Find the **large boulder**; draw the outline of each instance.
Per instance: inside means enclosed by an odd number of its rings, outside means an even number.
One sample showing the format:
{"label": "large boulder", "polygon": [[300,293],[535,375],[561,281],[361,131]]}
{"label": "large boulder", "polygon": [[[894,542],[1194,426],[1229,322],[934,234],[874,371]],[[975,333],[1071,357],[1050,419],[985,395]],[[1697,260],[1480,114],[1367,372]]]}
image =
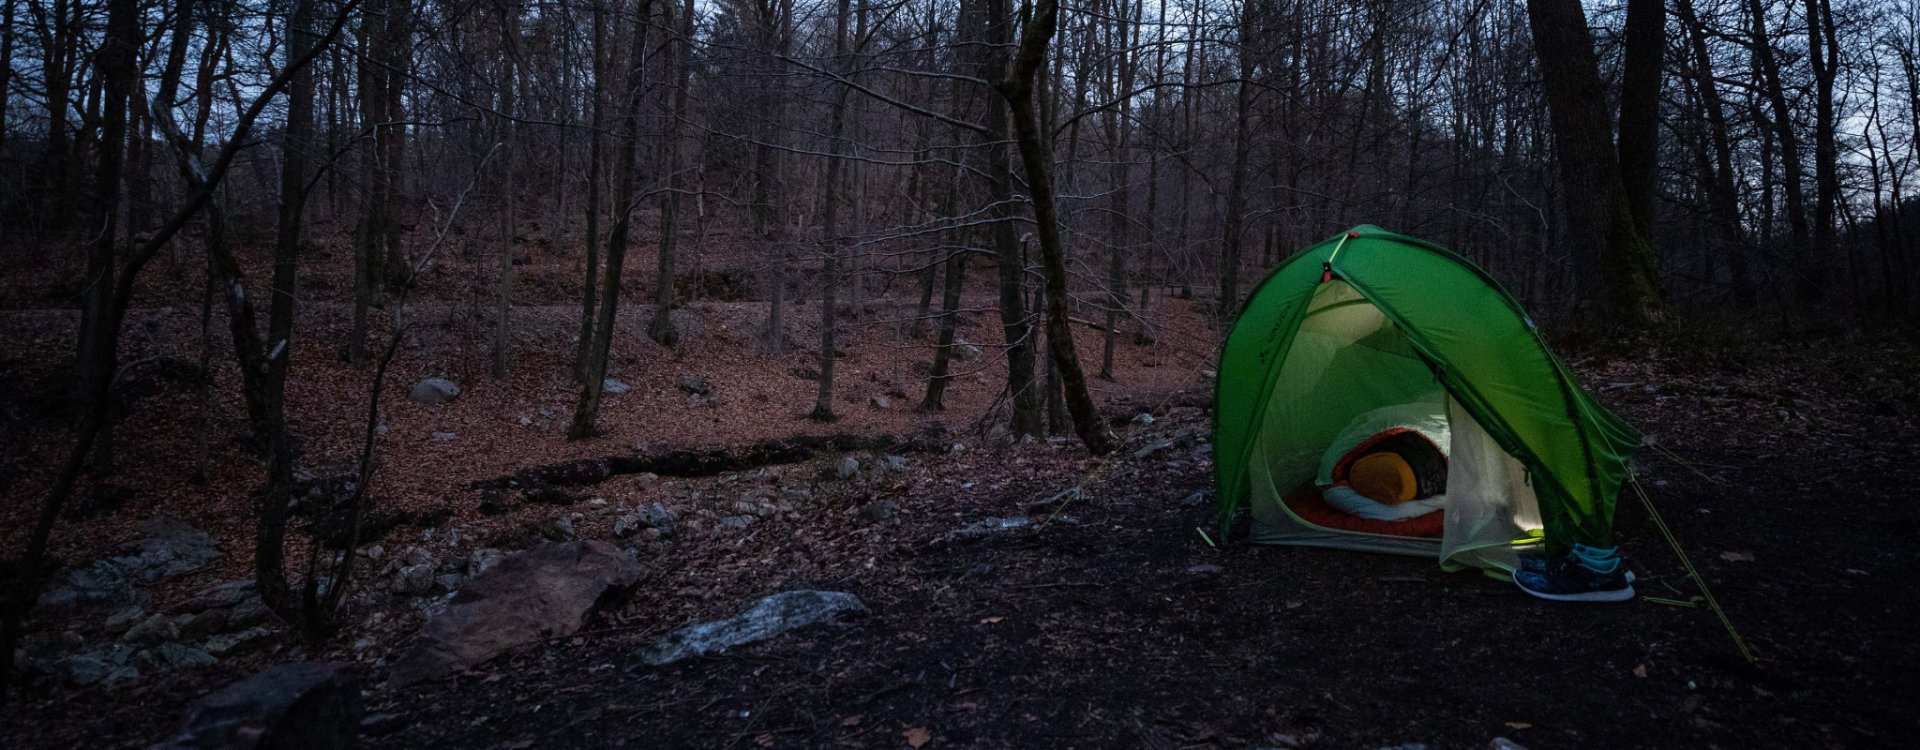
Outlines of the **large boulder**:
{"label": "large boulder", "polygon": [[409,393],[409,399],[419,403],[433,405],[449,403],[456,399],[460,394],[461,390],[457,384],[450,380],[435,377],[422,380],[413,385]]}
{"label": "large boulder", "polygon": [[345,663],[288,663],[273,666],[256,675],[222,688],[196,701],[175,737],[154,746],[153,750],[278,749],[322,750],[353,747],[363,707],[359,682]]}
{"label": "large boulder", "polygon": [[113,563],[103,560],[65,572],[38,600],[33,613],[37,619],[62,619],[83,614],[122,610],[138,602],[139,596],[125,572]]}
{"label": "large boulder", "polygon": [[111,560],[133,578],[147,582],[153,582],[200,570],[216,562],[222,556],[217,545],[209,535],[178,520],[162,518],[149,521],[141,526],[139,537],[119,546]]}
{"label": "large boulder", "polygon": [[792,631],[866,614],[868,610],[858,598],[848,593],[810,590],[795,590],[765,597],[748,610],[731,618],[699,624],[680,629],[643,648],[637,656],[642,663],[659,666],[764,640]]}
{"label": "large boulder", "polygon": [[641,576],[640,564],[611,545],[597,540],[544,544],[509,556],[480,573],[458,591],[445,610],[430,619],[408,651],[392,666],[392,678],[398,686],[443,678],[486,661],[518,645],[577,632],[603,599],[629,589]]}

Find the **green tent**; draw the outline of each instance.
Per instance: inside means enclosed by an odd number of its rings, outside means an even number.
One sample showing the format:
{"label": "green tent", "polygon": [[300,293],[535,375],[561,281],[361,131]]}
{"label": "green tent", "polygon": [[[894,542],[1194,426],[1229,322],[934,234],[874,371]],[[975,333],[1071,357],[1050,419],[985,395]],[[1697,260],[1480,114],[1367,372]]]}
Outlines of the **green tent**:
{"label": "green tent", "polygon": [[[1253,543],[1322,546],[1435,556],[1445,565],[1511,571],[1515,546],[1542,539],[1555,551],[1576,542],[1610,547],[1614,504],[1641,436],[1582,389],[1515,300],[1477,266],[1437,244],[1362,225],[1311,246],[1288,259],[1253,290],[1223,347],[1214,401],[1219,521],[1224,533],[1244,500],[1249,507]],[[1409,404],[1426,405],[1451,428],[1443,533],[1423,536],[1352,530],[1308,521],[1293,502],[1300,488],[1313,486],[1330,447],[1369,413]]]}

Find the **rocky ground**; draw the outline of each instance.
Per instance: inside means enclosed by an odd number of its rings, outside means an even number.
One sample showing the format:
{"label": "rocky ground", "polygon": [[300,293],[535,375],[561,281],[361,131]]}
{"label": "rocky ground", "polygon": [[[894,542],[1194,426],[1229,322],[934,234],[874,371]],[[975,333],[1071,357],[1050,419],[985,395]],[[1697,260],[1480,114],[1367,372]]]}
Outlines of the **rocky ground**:
{"label": "rocky ground", "polygon": [[[660,367],[622,382],[681,419],[713,413],[720,440],[688,440],[631,409],[614,408],[615,437],[576,445],[551,439],[531,398],[471,387],[444,403],[431,364],[416,363],[395,390],[379,524],[362,550],[346,634],[320,647],[301,646],[261,608],[245,578],[246,517],[232,496],[194,503],[191,485],[133,484],[132,503],[99,500],[66,526],[63,572],[18,660],[37,680],[0,720],[0,746],[145,746],[183,731],[230,732],[221,715],[287,721],[376,747],[761,746],[1438,747],[1897,747],[1915,731],[1920,515],[1905,498],[1919,477],[1915,349],[1826,339],[1788,344],[1708,344],[1704,338],[1637,346],[1633,357],[1592,350],[1572,358],[1590,387],[1653,437],[1639,459],[1645,486],[1759,658],[1746,664],[1696,591],[1635,497],[1622,498],[1617,527],[1648,598],[1617,606],[1549,606],[1475,573],[1444,574],[1428,560],[1245,544],[1211,537],[1210,383],[1130,362],[1102,402],[1124,449],[1101,461],[1064,439],[1016,444],[973,430],[970,417],[928,421],[868,402],[862,419],[824,429],[754,431],[749,376]],[[333,499],[352,491],[339,471],[304,474],[301,532],[326,542]],[[122,436],[133,476],[162,476],[136,448],[167,443],[137,423]],[[149,403],[193,403],[164,387]],[[963,403],[991,403],[984,384]]]}

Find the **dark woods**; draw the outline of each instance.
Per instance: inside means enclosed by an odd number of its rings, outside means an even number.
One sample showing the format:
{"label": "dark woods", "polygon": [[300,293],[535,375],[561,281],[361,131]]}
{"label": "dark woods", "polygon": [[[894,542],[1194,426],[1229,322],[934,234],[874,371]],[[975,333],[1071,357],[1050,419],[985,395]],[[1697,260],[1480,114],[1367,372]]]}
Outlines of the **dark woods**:
{"label": "dark woods", "polygon": [[[675,308],[707,294],[764,306],[758,346],[817,355],[815,420],[836,420],[838,325],[886,295],[918,301],[910,336],[934,351],[921,409],[943,409],[968,279],[989,290],[1005,383],[1003,419],[1016,437],[1071,430],[1096,454],[1109,448],[1088,380],[1112,376],[1116,339],[1150,344],[1163,334],[1155,299],[1184,298],[1224,322],[1258,279],[1296,247],[1362,222],[1449,244],[1486,268],[1533,310],[1565,327],[1637,329],[1720,315],[1796,325],[1881,325],[1910,316],[1920,212],[1908,197],[1920,127],[1920,18],[1910,4],[1863,0],[1577,0],[1144,2],[787,0],[5,0],[0,95],[0,249],[9,261],[8,306],[78,309],[71,368],[72,450],[40,497],[33,528],[7,535],[6,655],[44,577],[49,536],[77,482],[113,471],[114,387],[129,366],[117,356],[129,309],[187,305],[227,330],[206,332],[201,368],[220,356],[238,369],[250,437],[266,469],[256,500],[255,578],[267,604],[311,640],[331,635],[353,552],[288,572],[288,513],[300,452],[286,409],[288,384],[302,377],[292,342],[320,334],[369,379],[358,501],[371,475],[381,376],[407,326],[411,296],[458,301],[484,331],[491,377],[514,378],[515,302],[567,305],[578,324],[568,369],[577,384],[569,435],[594,437],[623,303],[647,309],[646,336],[669,348],[683,339]],[[300,304],[350,305],[347,334],[301,331]],[[303,277],[338,253],[350,255],[351,283],[314,295]],[[1099,364],[1077,354],[1074,332],[1102,337]],[[792,315],[818,316],[818,341],[796,339]],[[565,265],[564,279],[530,274],[534,256]]]}

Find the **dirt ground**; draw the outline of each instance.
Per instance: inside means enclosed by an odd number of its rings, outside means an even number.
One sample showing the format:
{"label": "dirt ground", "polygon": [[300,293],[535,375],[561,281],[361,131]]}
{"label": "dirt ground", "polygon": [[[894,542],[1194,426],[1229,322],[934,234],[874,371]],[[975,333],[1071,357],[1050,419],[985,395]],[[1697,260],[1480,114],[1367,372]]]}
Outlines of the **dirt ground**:
{"label": "dirt ground", "polygon": [[[335,643],[306,648],[287,640],[252,655],[105,688],[35,688],[0,713],[0,747],[142,747],[168,735],[192,699],[267,663],[309,658],[357,661],[368,678],[368,747],[929,747],[1374,748],[1416,742],[1436,748],[1483,748],[1495,736],[1538,748],[1705,747],[1906,747],[1919,727],[1920,517],[1911,489],[1920,483],[1920,352],[1912,344],[1807,334],[1787,341],[1701,334],[1566,352],[1587,386],[1653,439],[1636,463],[1645,487],[1759,659],[1747,665],[1710,610],[1641,600],[1609,606],[1543,604],[1478,573],[1443,573],[1429,560],[1210,540],[1211,490],[1209,343],[1198,311],[1163,299],[1161,344],[1121,346],[1115,381],[1095,381],[1098,399],[1128,445],[1103,463],[1065,439],[1007,446],[980,427],[1002,380],[991,301],[982,294],[960,335],[986,349],[980,361],[962,362],[946,413],[916,414],[925,349],[900,333],[902,294],[855,325],[841,368],[842,422],[808,423],[810,314],[794,314],[794,351],[770,354],[752,336],[764,305],[704,301],[678,313],[689,339],[675,352],[644,341],[647,307],[630,304],[613,374],[633,387],[607,403],[604,438],[574,443],[561,438],[574,390],[564,374],[576,313],[561,304],[520,307],[513,379],[486,380],[484,335],[456,301],[431,304],[396,365],[375,495],[383,511],[416,514],[388,543],[449,523],[476,537],[552,513],[543,507],[482,515],[472,483],[532,466],[662,447],[719,447],[799,435],[895,436],[909,470],[851,482],[823,479],[837,457],[670,482],[676,497],[618,476],[579,492],[619,504],[727,493],[738,482],[810,486],[810,503],[734,534],[701,533],[640,545],[647,576],[630,602],[575,637],[531,645],[454,680],[399,691],[384,683],[384,667],[423,618],[413,605],[389,601]],[[244,576],[251,523],[245,496],[261,469],[231,437],[243,431],[231,368],[216,366],[210,403],[174,365],[197,356],[197,310],[146,309],[129,332],[126,361],[135,362],[115,479],[90,485],[54,540],[61,560],[93,560],[149,517],[179,517],[213,534],[229,552],[218,567],[152,591],[160,605],[209,582]],[[50,401],[71,314],[15,308],[0,323],[5,544],[16,545],[65,430]],[[633,665],[638,646],[673,628],[742,611],[758,597],[798,587],[850,591],[872,615],[657,670]],[[339,471],[351,457],[366,380],[335,356],[345,308],[308,305],[292,404],[311,472]],[[1620,500],[1616,528],[1645,595],[1684,602],[1697,592],[1635,495]],[[468,388],[456,404],[436,409],[405,402],[405,387],[428,375],[453,375]],[[1030,518],[1029,527],[975,539],[953,538],[954,528],[1000,516]],[[208,477],[190,481],[201,414],[208,414]],[[693,401],[675,383],[689,373],[711,380],[717,400]],[[1029,506],[1079,484],[1085,491],[1062,507]],[[1136,460],[1133,451],[1165,438],[1179,445]],[[586,519],[583,538],[607,536],[605,520]],[[1085,361],[1099,361],[1092,334],[1080,340]],[[1143,410],[1160,418],[1144,427],[1128,421]]]}

